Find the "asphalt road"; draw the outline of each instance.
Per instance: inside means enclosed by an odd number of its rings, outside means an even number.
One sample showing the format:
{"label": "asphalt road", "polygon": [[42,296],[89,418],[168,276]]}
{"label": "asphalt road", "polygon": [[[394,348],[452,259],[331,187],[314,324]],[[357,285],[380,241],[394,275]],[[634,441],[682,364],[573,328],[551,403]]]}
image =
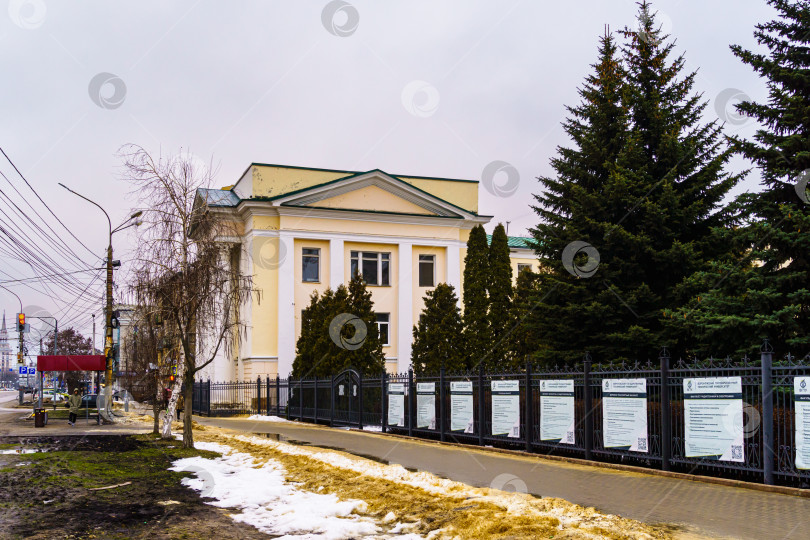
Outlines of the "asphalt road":
{"label": "asphalt road", "polygon": [[317,446],[339,449],[354,454],[433,473],[440,476],[479,487],[508,483],[513,486],[525,486],[527,491],[536,495],[558,497],[585,506],[591,506],[605,512],[639,520],[647,523],[675,525],[681,530],[718,537],[761,539],[808,539],[808,517],[810,513],[810,499],[693,481],[558,462],[531,456],[514,456],[490,452],[472,447],[462,448],[409,440],[371,433],[312,426],[308,424],[267,422],[238,419],[194,417],[200,424],[216,426],[253,434],[277,434],[280,438]]}

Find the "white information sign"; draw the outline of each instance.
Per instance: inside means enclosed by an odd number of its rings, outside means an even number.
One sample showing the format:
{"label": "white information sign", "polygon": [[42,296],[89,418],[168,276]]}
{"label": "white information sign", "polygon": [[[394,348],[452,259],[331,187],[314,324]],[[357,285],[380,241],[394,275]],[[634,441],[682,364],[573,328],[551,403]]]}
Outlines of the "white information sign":
{"label": "white information sign", "polygon": [[575,425],[574,380],[540,380],[540,394],[541,398],[540,409],[540,437],[542,441],[548,441],[563,444],[575,444]]}
{"label": "white information sign", "polygon": [[603,443],[605,448],[614,448],[646,453],[649,452],[647,424],[647,403],[646,378],[636,379],[604,379],[602,384],[603,432]]}
{"label": "white information sign", "polygon": [[469,381],[450,382],[451,404],[451,414],[450,427],[451,431],[462,431],[465,433],[474,433],[473,389],[473,383]]}
{"label": "white information sign", "polygon": [[685,417],[685,457],[700,457],[725,461],[744,462],[744,441],[742,387],[741,377],[719,377],[717,378],[687,378],[683,379]]}
{"label": "white information sign", "polygon": [[403,427],[405,424],[405,383],[389,383],[388,388],[388,425]]}
{"label": "white information sign", "polygon": [[796,456],[795,461],[797,469],[802,470],[806,470],[810,469],[810,377],[794,377],[795,424],[796,428],[795,440],[796,442]]}
{"label": "white information sign", "polygon": [[511,381],[491,381],[491,399],[492,435],[506,435],[512,438],[520,438],[520,430],[519,391],[519,381],[515,380]]}
{"label": "white information sign", "polygon": [[417,428],[421,428],[436,429],[436,399],[435,395],[436,385],[434,381],[427,383],[417,383],[417,393],[416,397],[417,401]]}

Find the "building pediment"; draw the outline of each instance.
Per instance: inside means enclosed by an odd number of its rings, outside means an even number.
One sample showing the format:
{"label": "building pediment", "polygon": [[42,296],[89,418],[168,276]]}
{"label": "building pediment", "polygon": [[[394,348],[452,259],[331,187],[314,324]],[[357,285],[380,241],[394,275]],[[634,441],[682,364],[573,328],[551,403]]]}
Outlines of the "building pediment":
{"label": "building pediment", "polygon": [[377,170],[350,176],[273,198],[273,205],[358,211],[409,214],[440,217],[448,217],[472,219],[476,215],[381,171]]}

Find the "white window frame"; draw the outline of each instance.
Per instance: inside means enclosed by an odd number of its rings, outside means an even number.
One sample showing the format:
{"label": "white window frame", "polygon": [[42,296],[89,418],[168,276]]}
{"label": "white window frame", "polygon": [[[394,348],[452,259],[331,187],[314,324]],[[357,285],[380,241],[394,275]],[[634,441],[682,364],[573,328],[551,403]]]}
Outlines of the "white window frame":
{"label": "white window frame", "polygon": [[[320,248],[303,247],[302,250],[302,283],[321,283],[321,252]],[[303,260],[308,257],[313,257],[317,259],[317,278],[314,280],[309,280],[305,279],[304,272],[304,267]],[[310,254],[304,253],[308,250],[316,251],[316,254]]]}
{"label": "white window frame", "polygon": [[517,266],[517,273],[519,274],[523,269],[528,268],[530,272],[533,271],[532,266],[532,264],[528,263],[518,263]]}
{"label": "white window frame", "polygon": [[[370,286],[377,286],[386,287],[390,286],[392,265],[390,252],[383,252],[352,250],[350,253],[350,270],[352,261],[357,260],[357,269],[361,276],[363,276],[363,261],[375,259],[377,264],[376,279],[376,283],[365,282]],[[383,260],[388,263],[388,274],[385,280],[388,283],[383,283]],[[355,277],[352,273],[351,278]]]}
{"label": "white window frame", "polygon": [[[431,288],[436,286],[436,258],[435,254],[419,254],[417,261],[417,283],[420,288]],[[421,285],[421,266],[423,262],[428,263],[426,262],[431,262],[432,270],[431,285]],[[421,260],[424,256],[426,259],[425,261]],[[429,261],[427,259],[429,257]]]}
{"label": "white window frame", "polygon": [[[375,318],[378,329],[378,336],[382,335],[380,329],[383,325],[387,326],[386,336],[387,340],[381,344],[384,346],[390,346],[391,328],[391,322],[390,313],[375,313]],[[379,321],[381,316],[385,316],[387,320],[383,321]]]}

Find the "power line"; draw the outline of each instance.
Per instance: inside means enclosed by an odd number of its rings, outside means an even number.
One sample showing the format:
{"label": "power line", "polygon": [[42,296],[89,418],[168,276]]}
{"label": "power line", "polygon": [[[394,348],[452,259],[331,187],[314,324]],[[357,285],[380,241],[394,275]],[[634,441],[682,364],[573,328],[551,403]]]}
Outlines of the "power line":
{"label": "power line", "polygon": [[83,273],[90,272],[96,270],[104,270],[104,268],[92,268],[85,270],[79,270],[71,272],[67,272],[36,277],[17,279],[0,281],[0,283],[6,283],[25,282],[35,280],[40,280],[49,278],[54,277],[70,275],[79,273]]}
{"label": "power line", "polygon": [[72,237],[90,253],[94,254],[92,250],[86,246],[83,242],[76,237],[73,233],[56,215],[42,199],[8,156],[2,147],[0,147],[0,151],[7,160],[26,184],[53,216],[67,231]]}

